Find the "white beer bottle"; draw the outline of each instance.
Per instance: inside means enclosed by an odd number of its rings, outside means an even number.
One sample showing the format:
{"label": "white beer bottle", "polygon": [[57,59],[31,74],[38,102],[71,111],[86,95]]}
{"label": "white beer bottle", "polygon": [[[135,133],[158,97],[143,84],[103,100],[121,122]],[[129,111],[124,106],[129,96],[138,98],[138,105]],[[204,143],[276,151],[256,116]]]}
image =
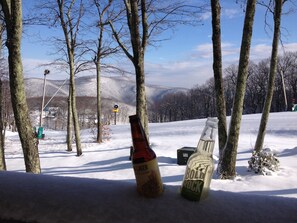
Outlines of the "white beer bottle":
{"label": "white beer bottle", "polygon": [[186,170],[181,188],[181,195],[187,199],[194,201],[198,201],[207,197],[214,169],[214,163],[212,155],[215,143],[215,139],[217,130],[217,118],[208,118],[201,136],[196,149],[193,153],[188,160]]}

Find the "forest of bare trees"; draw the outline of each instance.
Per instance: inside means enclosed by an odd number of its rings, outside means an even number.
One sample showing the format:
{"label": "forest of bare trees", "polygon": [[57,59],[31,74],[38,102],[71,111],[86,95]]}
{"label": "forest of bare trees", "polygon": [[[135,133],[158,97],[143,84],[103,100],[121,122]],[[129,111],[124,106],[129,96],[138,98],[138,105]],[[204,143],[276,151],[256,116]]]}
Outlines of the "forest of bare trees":
{"label": "forest of bare trees", "polygon": [[[191,89],[186,93],[182,92],[167,95],[159,101],[157,101],[151,110],[150,115],[151,121],[158,122],[185,120],[197,118],[204,118],[210,116],[217,116],[216,111],[214,83],[213,78],[212,78],[204,84],[195,87]],[[297,101],[297,52],[289,53],[279,57],[275,85],[274,94],[271,107],[271,112],[290,111],[292,107],[293,100]],[[248,76],[243,111],[244,114],[261,113],[264,105],[265,97],[267,90],[267,84],[270,67],[270,63],[269,59],[264,59],[257,63],[253,62],[249,64]],[[223,71],[224,77],[223,79],[225,88],[224,93],[226,101],[226,111],[228,116],[231,115],[237,72],[237,65],[231,65]],[[285,91],[283,89],[283,86],[281,74],[283,71],[285,87]],[[286,97],[284,96],[284,91],[286,95]]]}

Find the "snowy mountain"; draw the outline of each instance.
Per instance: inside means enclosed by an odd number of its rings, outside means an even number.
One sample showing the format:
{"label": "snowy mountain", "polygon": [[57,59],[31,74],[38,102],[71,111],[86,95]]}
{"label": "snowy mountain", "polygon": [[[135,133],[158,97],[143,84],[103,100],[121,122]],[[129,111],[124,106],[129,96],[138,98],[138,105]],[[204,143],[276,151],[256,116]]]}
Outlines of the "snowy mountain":
{"label": "snowy mountain", "polygon": [[[129,77],[121,76],[111,77],[101,76],[101,86],[102,98],[109,99],[113,101],[122,102],[122,103],[131,105],[135,104],[135,96],[136,92],[135,81],[134,77]],[[76,78],[76,95],[80,97],[96,97],[96,76],[84,76]],[[153,85],[147,85],[146,88],[147,98],[148,102],[153,102],[158,99],[169,93],[172,93],[180,91],[185,91],[188,89],[182,88],[175,88]],[[68,96],[68,91],[69,81],[59,80],[52,80],[46,79],[46,91],[45,95],[48,97],[52,97],[61,86],[61,88],[55,96]],[[26,93],[28,98],[41,97],[43,93],[43,87],[44,79],[40,78],[25,78]]]}

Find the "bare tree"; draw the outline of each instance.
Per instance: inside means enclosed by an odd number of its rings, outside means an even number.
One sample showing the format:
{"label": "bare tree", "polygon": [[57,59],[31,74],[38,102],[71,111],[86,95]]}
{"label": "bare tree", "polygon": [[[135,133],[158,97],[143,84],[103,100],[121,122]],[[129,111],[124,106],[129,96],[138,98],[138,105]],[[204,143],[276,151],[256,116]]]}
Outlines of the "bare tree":
{"label": "bare tree", "polygon": [[[107,25],[109,25],[109,21],[113,21],[114,19],[113,14],[110,9],[114,0],[107,0],[102,3],[102,0],[93,0],[93,3],[97,11],[98,17],[98,21],[96,25],[99,29],[99,34],[97,38],[96,45],[96,49],[92,50],[94,54],[93,61],[95,65],[96,70],[97,88],[97,142],[100,143],[103,141],[103,128],[102,130],[103,125],[102,121],[101,92],[101,81],[100,81],[102,66],[102,59],[108,56],[117,52],[117,48],[109,46],[112,44],[103,45],[108,41],[105,41],[104,36],[105,30]],[[117,17],[118,12],[114,17]]]}
{"label": "bare tree", "polygon": [[[3,120],[3,83],[1,75],[0,78],[0,170],[6,170],[5,154],[4,151],[5,129],[2,128],[4,127]],[[4,31],[5,28],[4,23],[4,19],[2,16],[2,9],[0,12],[1,13],[0,22],[0,65],[3,70],[2,64],[3,57],[2,59],[2,38]]]}
{"label": "bare tree", "polygon": [[10,95],[9,82],[8,65],[3,57],[0,56],[0,170],[5,170],[6,168],[5,155],[5,141],[6,129],[8,125],[8,123],[11,123],[11,119],[14,119],[11,104],[11,99]]}
{"label": "bare tree", "polygon": [[250,74],[247,80],[246,94],[245,101],[245,112],[248,113],[259,113],[261,112],[264,105],[265,98],[266,92],[266,87],[268,82],[269,70],[269,60],[262,60],[264,61],[260,61],[257,65],[253,63],[250,63],[249,68],[249,72]]}
{"label": "bare tree", "polygon": [[256,0],[248,0],[246,4],[246,10],[244,24],[242,39],[240,54],[238,70],[236,89],[231,119],[229,127],[228,137],[225,145],[223,154],[221,162],[218,170],[222,179],[231,179],[236,176],[236,172],[235,168],[236,164],[237,150],[240,128],[241,121],[242,115],[246,84],[248,73],[249,58],[251,42],[253,24],[256,5]]}
{"label": "bare tree", "polygon": [[4,132],[3,126],[4,128],[3,121],[3,112],[2,114],[3,109],[2,104],[3,106],[3,95],[2,91],[3,85],[2,79],[0,77],[0,132],[1,130],[0,135],[0,171],[2,170],[6,170],[6,163],[5,159],[4,144],[5,136],[3,132]]}
{"label": "bare tree", "polygon": [[38,14],[27,20],[32,24],[37,25],[45,25],[55,29],[61,29],[63,34],[60,38],[59,34],[48,41],[58,48],[55,53],[58,59],[46,66],[54,66],[69,73],[69,87],[68,106],[67,129],[67,150],[72,152],[72,129],[74,128],[75,141],[76,145],[77,156],[81,156],[82,152],[80,134],[80,129],[76,104],[76,93],[75,78],[77,74],[90,68],[86,65],[90,63],[84,58],[85,54],[85,48],[79,35],[84,23],[82,20],[85,12],[84,5],[82,0],[77,1],[75,0],[57,0],[53,1],[36,2],[35,8]]}
{"label": "bare tree", "polygon": [[232,65],[224,69],[224,90],[225,94],[226,110],[226,115],[231,115],[232,111],[233,101],[235,93],[236,87],[236,83],[238,70],[238,66]]}
{"label": "bare tree", "polygon": [[215,86],[216,96],[216,104],[218,120],[219,120],[218,125],[219,147],[220,160],[222,157],[222,155],[225,144],[227,137],[226,111],[226,106],[224,92],[222,72],[222,66],[221,37],[220,18],[221,12],[220,0],[211,0],[212,16],[212,27],[213,33],[212,37],[213,45],[213,66]]}
{"label": "bare tree", "polygon": [[[152,44],[152,37],[164,31],[172,28],[178,24],[184,24],[188,22],[182,16],[189,18],[189,16],[198,17],[197,15],[205,9],[205,6],[197,6],[189,5],[181,1],[171,1],[149,0],[123,0],[125,7],[128,29],[128,33],[132,54],[129,50],[129,46],[125,45],[119,31],[115,29],[114,23],[110,23],[114,36],[119,44],[123,51],[132,63],[134,67],[136,76],[136,111],[144,127],[145,131],[148,137],[148,117],[146,96],[145,89],[145,74],[144,59],[145,51],[149,43]],[[195,20],[187,20],[191,22]],[[197,19],[194,21],[197,23]]]}
{"label": "bare tree", "polygon": [[286,87],[287,85],[290,92],[289,96],[291,97],[291,103],[293,103],[294,99],[296,104],[297,99],[297,56],[297,52],[292,53],[288,52],[282,57],[278,60],[278,69],[280,74],[281,70],[283,74],[286,81]]}
{"label": "bare tree", "polygon": [[124,46],[121,40],[112,23],[110,22],[114,35],[116,39],[126,55],[131,61],[134,65],[136,77],[136,112],[140,118],[141,121],[147,135],[148,137],[148,123],[147,102],[145,90],[145,84],[144,61],[144,56],[148,38],[148,27],[146,1],[142,0],[140,2],[140,11],[141,15],[139,15],[139,9],[137,0],[124,0],[126,13],[127,17],[127,21],[130,33],[130,39],[132,47],[133,55],[129,52],[126,46]]}
{"label": "bare tree", "polygon": [[284,54],[284,56],[279,58],[278,61],[278,65],[277,72],[279,75],[280,80],[282,88],[282,94],[283,99],[281,104],[285,104],[285,106],[282,106],[286,112],[288,107],[287,94],[287,88],[292,90],[293,92],[292,98],[296,98],[297,100],[297,83],[296,68],[297,54],[296,52],[294,53],[288,52]]}
{"label": "bare tree", "polygon": [[[81,143],[80,138],[80,130],[78,116],[76,106],[75,80],[75,51],[78,46],[77,38],[80,26],[80,24],[83,14],[83,5],[81,0],[76,10],[77,15],[76,19],[73,14],[74,14],[75,0],[65,2],[64,0],[57,0],[57,7],[58,5],[57,15],[60,21],[61,26],[64,34],[67,51],[67,61],[69,68],[70,81],[69,92],[69,115],[72,114],[75,136],[76,148],[77,152],[77,156],[82,155]],[[73,142],[68,141],[67,143],[68,145]],[[71,115],[68,120],[71,120]]]}
{"label": "bare tree", "polygon": [[1,130],[0,139],[0,170],[6,170],[5,154],[4,149],[4,141],[5,139],[3,133],[2,135],[3,129],[3,121],[2,116],[3,118],[2,109],[2,97],[3,99],[2,92],[2,86],[3,84],[1,78],[0,80],[0,101],[1,99],[0,106],[0,132]]}
{"label": "bare tree", "polygon": [[274,33],[272,46],[272,50],[270,64],[270,68],[269,79],[265,101],[264,107],[262,113],[261,120],[258,132],[257,138],[254,149],[256,152],[260,152],[262,149],[266,131],[266,127],[268,122],[273,95],[275,83],[275,78],[277,70],[278,50],[278,46],[280,34],[280,27],[281,21],[282,7],[284,0],[275,0],[274,3]]}
{"label": "bare tree", "polygon": [[72,92],[73,92],[71,88],[72,88],[70,84],[69,87],[69,93],[67,103],[68,107],[67,108],[68,112],[67,113],[67,132],[66,137],[67,147],[67,151],[70,152],[72,151],[72,144],[73,136],[72,132],[73,124],[72,125],[73,121],[72,104],[73,103],[72,98]]}
{"label": "bare tree", "polygon": [[6,45],[8,49],[9,72],[11,97],[16,124],[18,129],[19,135],[23,150],[26,169],[26,172],[39,173],[41,172],[40,165],[38,150],[38,141],[34,133],[32,125],[30,121],[26,99],[23,76],[23,71],[21,53],[22,24],[22,0],[16,0],[12,1],[8,0],[3,0],[0,2],[4,15],[6,27],[7,37]]}

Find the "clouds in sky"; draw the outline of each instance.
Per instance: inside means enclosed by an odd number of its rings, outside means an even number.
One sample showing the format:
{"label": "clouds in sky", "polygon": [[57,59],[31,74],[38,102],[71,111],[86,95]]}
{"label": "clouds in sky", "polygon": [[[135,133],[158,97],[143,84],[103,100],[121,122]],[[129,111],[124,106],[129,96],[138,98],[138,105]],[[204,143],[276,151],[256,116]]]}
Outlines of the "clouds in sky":
{"label": "clouds in sky", "polygon": [[40,59],[30,58],[23,58],[23,69],[24,77],[27,78],[43,78],[44,76],[44,70],[46,69],[50,70],[50,74],[46,77],[49,79],[56,80],[63,80],[69,77],[68,73],[62,70],[56,66],[52,65],[53,61],[53,60]]}
{"label": "clouds in sky", "polygon": [[[251,60],[259,60],[267,58],[269,58],[271,53],[271,45],[270,45],[266,42],[267,43],[262,43],[252,44],[250,54]],[[240,50],[240,46],[234,44],[232,43],[225,42],[221,43],[222,51],[223,60],[238,60],[239,58]],[[194,52],[192,55],[194,55],[198,58],[205,58],[213,60],[212,59],[212,46],[211,42],[206,44],[202,44],[195,47]],[[279,55],[281,55],[285,52],[293,52],[297,51],[297,41],[296,43],[280,44],[279,45]]]}
{"label": "clouds in sky", "polygon": [[[181,58],[171,59],[166,61],[165,59],[159,62],[150,63],[146,62],[147,82],[170,86],[178,86],[190,88],[198,84],[203,84],[214,75],[212,69],[213,57],[211,35],[211,14],[205,14],[206,25],[204,29],[200,27],[190,33],[184,33],[185,42],[179,43],[184,45],[193,44],[191,50],[176,54],[184,56]],[[222,41],[222,49],[223,69],[233,64],[238,65],[240,50],[240,46],[242,35],[242,29],[244,17],[244,9],[238,4],[227,2],[222,3],[221,15]],[[250,54],[250,59],[256,63],[271,56],[271,49],[273,32],[267,33],[265,29],[263,13],[264,8],[259,7],[255,22],[251,49]],[[291,33],[287,36],[286,41],[279,45],[279,56],[286,52],[293,51],[297,51],[297,42],[294,38],[295,32],[290,27],[291,20],[297,17],[293,15],[290,19],[284,16],[282,26],[288,28]],[[190,38],[195,38],[194,45]],[[166,56],[161,57],[166,58]]]}
{"label": "clouds in sky", "polygon": [[[202,15],[205,21],[204,26],[177,30],[172,39],[169,40],[156,51],[147,52],[145,64],[146,80],[147,84],[165,85],[166,86],[191,88],[198,84],[201,85],[213,76],[212,64],[213,62],[213,57],[211,37],[211,13],[208,12]],[[239,5],[232,1],[222,1],[221,20],[222,32],[222,43],[223,69],[232,64],[238,65],[244,13],[243,9]],[[271,53],[271,36],[268,37],[264,30],[263,25],[262,17],[258,17],[257,25],[254,30],[250,56],[252,61],[257,62],[262,59],[269,58]],[[41,66],[43,64],[48,64],[50,59],[46,60],[25,58],[23,62],[25,77],[36,77],[43,78],[44,69],[50,69],[52,74],[51,79],[60,79],[67,78],[68,75],[54,68]],[[280,44],[279,54],[281,55],[284,51],[297,51],[297,41],[294,37],[296,29],[288,28],[294,35],[288,36],[288,41],[282,45]],[[119,67],[126,68],[134,74],[132,63],[124,58]],[[285,27],[296,18],[296,14],[291,20],[287,20]],[[91,76],[95,72],[90,72]],[[28,52],[32,52],[31,48]],[[259,8],[260,11],[264,9]]]}
{"label": "clouds in sky", "polygon": [[227,9],[223,9],[222,14],[222,16],[226,16],[227,18],[231,19],[235,18],[239,16],[242,16],[242,11],[241,11],[237,9],[229,8],[225,8]]}
{"label": "clouds in sky", "polygon": [[25,78],[28,77],[33,77],[42,78],[44,73],[44,70],[49,68],[46,68],[42,65],[50,63],[48,62],[50,61],[39,59],[27,58],[23,58],[23,71]]}
{"label": "clouds in sky", "polygon": [[[177,61],[171,61],[161,60],[158,62],[154,62],[146,61],[145,65],[146,79],[146,84],[164,85],[166,86],[191,88],[197,85],[202,85],[213,76],[212,63],[213,63],[212,52],[212,43],[199,44],[191,51],[181,59]],[[67,74],[52,67],[51,68],[42,65],[47,64],[51,61],[25,58],[23,61],[25,77],[34,77],[43,78],[44,69],[50,69],[52,75],[49,79],[64,79],[68,77]],[[223,65],[223,69],[232,64],[238,65],[240,46],[238,46],[229,42],[224,42],[222,45]],[[251,60],[256,62],[263,59],[269,58],[271,53],[271,45],[262,43],[251,46]],[[287,52],[292,51],[297,51],[297,42],[281,45],[280,44],[279,53],[281,56],[285,50]],[[129,61],[127,61],[127,66],[133,73],[133,69]],[[90,76],[94,74],[94,72],[90,72]]]}
{"label": "clouds in sky", "polygon": [[[190,88],[196,85],[202,85],[213,76],[212,63],[213,63],[212,52],[212,43],[207,43],[196,46],[184,59],[177,61],[163,61],[159,63],[151,63],[147,62],[146,65],[147,81],[150,83],[178,87],[185,87]],[[223,69],[232,64],[238,65],[240,46],[226,42],[227,43],[222,43]],[[257,62],[263,59],[269,58],[271,53],[271,45],[260,43],[251,46],[250,57],[252,61]],[[297,43],[290,43],[288,44],[280,45],[279,50],[279,55],[283,55],[284,51],[287,52],[291,51],[293,52],[297,51]]]}
{"label": "clouds in sky", "polygon": [[156,63],[149,63],[149,62],[145,64],[146,76],[147,83],[176,87],[183,87],[190,88],[200,83],[205,83],[205,81],[209,79],[212,71],[209,69],[208,65],[197,61],[190,61],[185,60],[181,61],[170,62]]}
{"label": "clouds in sky", "polygon": [[[208,59],[212,59],[213,54],[212,51],[212,43],[205,43],[207,44],[202,44],[195,47],[192,54],[193,57]],[[222,42],[224,43],[221,43],[222,53],[223,56],[231,56],[238,55],[239,53],[239,48],[234,44],[226,42]]]}

